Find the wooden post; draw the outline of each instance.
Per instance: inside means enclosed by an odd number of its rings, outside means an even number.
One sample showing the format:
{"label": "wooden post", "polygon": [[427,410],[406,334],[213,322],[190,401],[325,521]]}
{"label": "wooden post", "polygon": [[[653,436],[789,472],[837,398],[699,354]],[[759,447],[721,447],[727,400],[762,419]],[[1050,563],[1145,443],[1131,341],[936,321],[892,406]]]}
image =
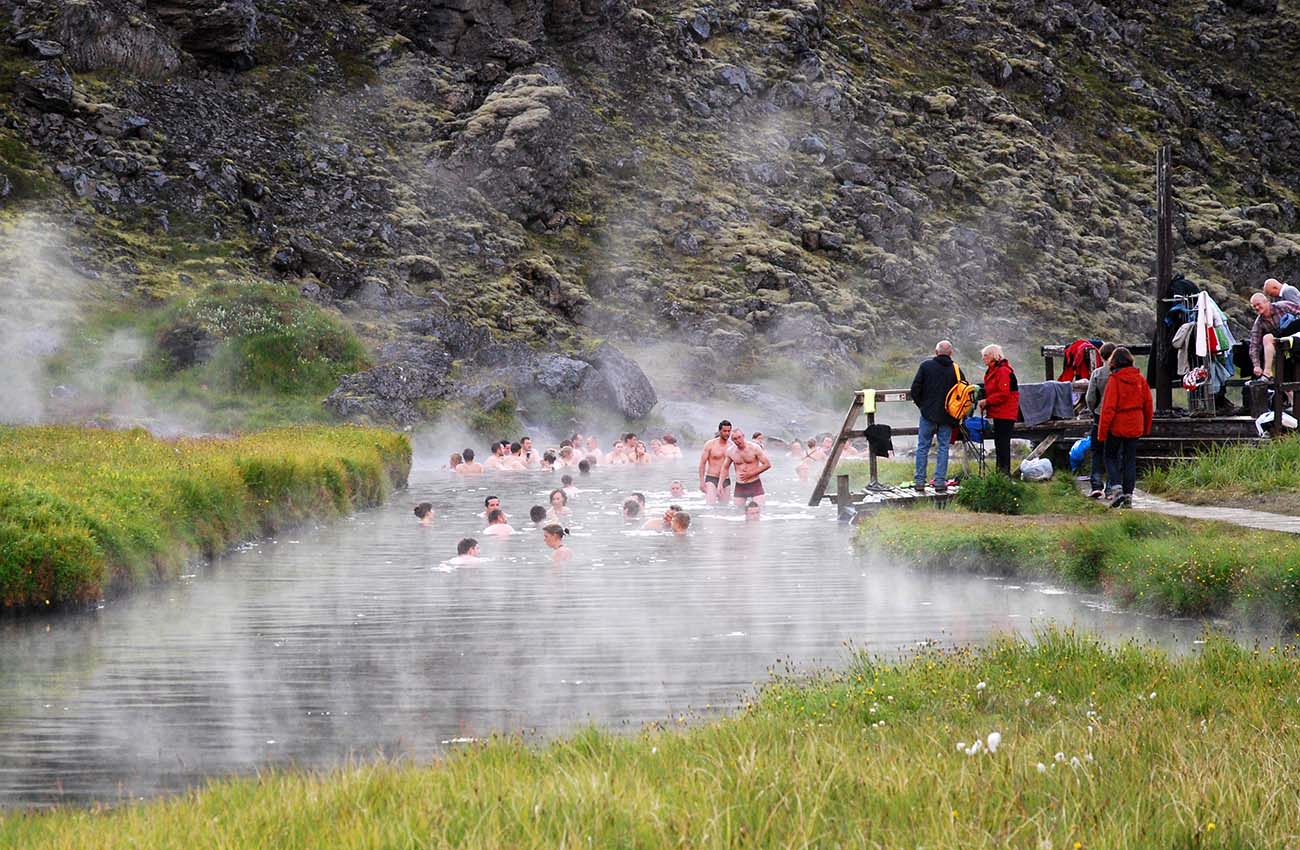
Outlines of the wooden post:
{"label": "wooden post", "polygon": [[863,395],[860,391],[854,394],[854,400],[849,410],[838,437],[828,457],[810,498],[809,505],[815,507],[820,503],[825,494],[842,452],[843,446],[847,438],[847,433],[852,430],[863,407]]}
{"label": "wooden post", "polygon": [[841,509],[851,504],[850,477],[846,474],[837,475],[837,490],[836,501],[837,507]]}
{"label": "wooden post", "polygon": [[1054,357],[1046,356],[1045,359],[1045,381],[1053,381],[1056,379],[1056,375],[1054,365]]}
{"label": "wooden post", "polygon": [[[877,456],[870,440],[868,440],[869,469],[870,475],[869,488],[879,488],[878,475],[878,469]],[[871,412],[867,414],[867,424],[869,428],[875,425],[875,413]],[[1300,394],[1297,394],[1297,398],[1300,399]]]}
{"label": "wooden post", "polygon": [[1152,357],[1148,369],[1148,381],[1155,389],[1155,410],[1168,412],[1172,407],[1173,378],[1170,364],[1170,349],[1165,331],[1165,320],[1170,307],[1168,300],[1171,296],[1173,253],[1172,221],[1173,211],[1171,184],[1171,147],[1166,144],[1158,148],[1156,168],[1157,216],[1157,242],[1155,298],[1156,310]]}
{"label": "wooden post", "polygon": [[1300,424],[1300,384],[1294,384],[1292,387],[1292,415]]}
{"label": "wooden post", "polygon": [[[1285,406],[1285,398],[1281,376],[1282,369],[1278,368],[1273,380],[1274,395],[1272,404],[1273,422],[1269,432],[1273,438],[1279,438],[1284,434],[1283,421],[1283,413]],[[1277,367],[1281,364],[1275,361],[1274,365]]]}

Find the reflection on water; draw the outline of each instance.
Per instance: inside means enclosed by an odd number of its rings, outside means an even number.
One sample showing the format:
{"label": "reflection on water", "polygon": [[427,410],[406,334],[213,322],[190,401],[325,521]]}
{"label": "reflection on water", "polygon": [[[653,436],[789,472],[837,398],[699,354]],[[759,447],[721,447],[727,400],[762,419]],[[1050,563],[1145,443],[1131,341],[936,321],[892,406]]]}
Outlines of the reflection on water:
{"label": "reflection on water", "polygon": [[[735,705],[778,659],[805,665],[843,661],[843,641],[891,655],[928,639],[962,643],[1055,621],[1189,647],[1201,625],[1113,612],[1097,599],[1034,584],[929,573],[857,557],[831,509],[804,508],[807,488],[781,466],[769,473],[767,518],[749,524],[730,509],[706,509],[698,493],[680,500],[696,519],[687,538],[637,532],[621,521],[621,502],[632,489],[646,492],[651,516],[663,512],[674,475],[692,481],[693,468],[598,469],[571,500],[574,561],[554,567],[536,528],[502,540],[481,534],[483,497],[499,494],[513,524],[526,526],[529,506],[544,503],[558,476],[539,472],[462,483],[435,471],[413,472],[411,490],[379,509],[321,528],[302,528],[236,551],[181,581],[112,601],[95,613],[0,624],[0,806],[112,800],[183,789],[204,777],[279,765],[324,766],[379,754],[426,760],[453,743],[501,731],[560,732],[586,722],[628,728],[681,713]],[[480,538],[484,560],[479,566],[439,569],[464,535]],[[413,502],[432,500],[438,520],[422,528],[410,514]]]}

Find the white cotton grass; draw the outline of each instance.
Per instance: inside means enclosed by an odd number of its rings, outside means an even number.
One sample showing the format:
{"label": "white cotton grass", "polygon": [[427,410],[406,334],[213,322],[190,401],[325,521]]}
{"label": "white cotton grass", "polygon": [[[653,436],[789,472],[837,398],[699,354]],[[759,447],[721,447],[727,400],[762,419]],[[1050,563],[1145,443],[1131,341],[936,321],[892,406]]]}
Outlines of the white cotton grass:
{"label": "white cotton grass", "polygon": [[985,689],[987,685],[985,681],[980,681],[976,686],[976,691],[981,691]]}
{"label": "white cotton grass", "polygon": [[1036,763],[1036,769],[1039,774],[1047,772],[1047,766],[1041,762]]}
{"label": "white cotton grass", "polygon": [[984,738],[976,738],[969,746],[966,741],[958,741],[956,745],[956,751],[971,757],[982,752],[995,753],[1002,742],[1002,734],[997,731],[992,731]]}

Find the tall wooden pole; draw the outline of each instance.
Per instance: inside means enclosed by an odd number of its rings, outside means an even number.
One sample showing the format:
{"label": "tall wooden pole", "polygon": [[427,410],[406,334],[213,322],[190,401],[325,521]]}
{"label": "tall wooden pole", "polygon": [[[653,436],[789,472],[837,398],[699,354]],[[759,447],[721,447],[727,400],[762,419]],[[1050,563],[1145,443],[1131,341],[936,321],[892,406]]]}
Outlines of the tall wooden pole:
{"label": "tall wooden pole", "polygon": [[1171,353],[1165,328],[1165,320],[1170,307],[1171,288],[1173,273],[1173,209],[1171,185],[1171,146],[1163,145],[1158,149],[1156,168],[1157,194],[1157,252],[1156,275],[1156,320],[1151,364],[1148,370],[1148,380],[1155,388],[1155,410],[1166,411],[1172,408],[1172,384]]}

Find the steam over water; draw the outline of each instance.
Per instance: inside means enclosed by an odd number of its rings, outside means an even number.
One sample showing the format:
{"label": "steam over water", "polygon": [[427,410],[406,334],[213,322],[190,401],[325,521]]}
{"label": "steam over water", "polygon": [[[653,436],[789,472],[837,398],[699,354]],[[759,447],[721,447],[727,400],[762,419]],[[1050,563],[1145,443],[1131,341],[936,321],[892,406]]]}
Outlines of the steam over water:
{"label": "steam over water", "polygon": [[[178,583],[134,593],[92,613],[0,622],[0,806],[122,800],[181,789],[210,776],[249,772],[272,765],[329,766],[380,754],[426,760],[468,738],[524,729],[551,736],[587,722],[624,729],[686,713],[734,708],[780,659],[803,667],[844,662],[843,641],[892,655],[926,640],[970,643],[1000,631],[1026,633],[1050,620],[1188,648],[1202,625],[1110,612],[1097,599],[1038,585],[923,572],[858,556],[831,508],[805,508],[809,488],[779,459],[767,478],[769,502],[763,522],[746,524],[732,509],[706,509],[694,487],[694,465],[596,469],[572,501],[572,563],[554,567],[537,529],[500,541],[481,534],[484,495],[499,494],[514,526],[528,528],[528,506],[544,503],[559,473],[513,473],[462,483],[444,472],[415,470],[409,493],[395,495],[389,505],[328,526],[296,530],[227,555]],[[682,478],[691,494],[680,500],[695,519],[689,538],[630,530],[619,516],[622,500],[634,489],[647,493],[651,516],[663,512],[672,478]],[[440,568],[462,536],[479,537],[486,561],[478,567]],[[432,528],[417,525],[410,506],[427,498],[439,514]]]}

